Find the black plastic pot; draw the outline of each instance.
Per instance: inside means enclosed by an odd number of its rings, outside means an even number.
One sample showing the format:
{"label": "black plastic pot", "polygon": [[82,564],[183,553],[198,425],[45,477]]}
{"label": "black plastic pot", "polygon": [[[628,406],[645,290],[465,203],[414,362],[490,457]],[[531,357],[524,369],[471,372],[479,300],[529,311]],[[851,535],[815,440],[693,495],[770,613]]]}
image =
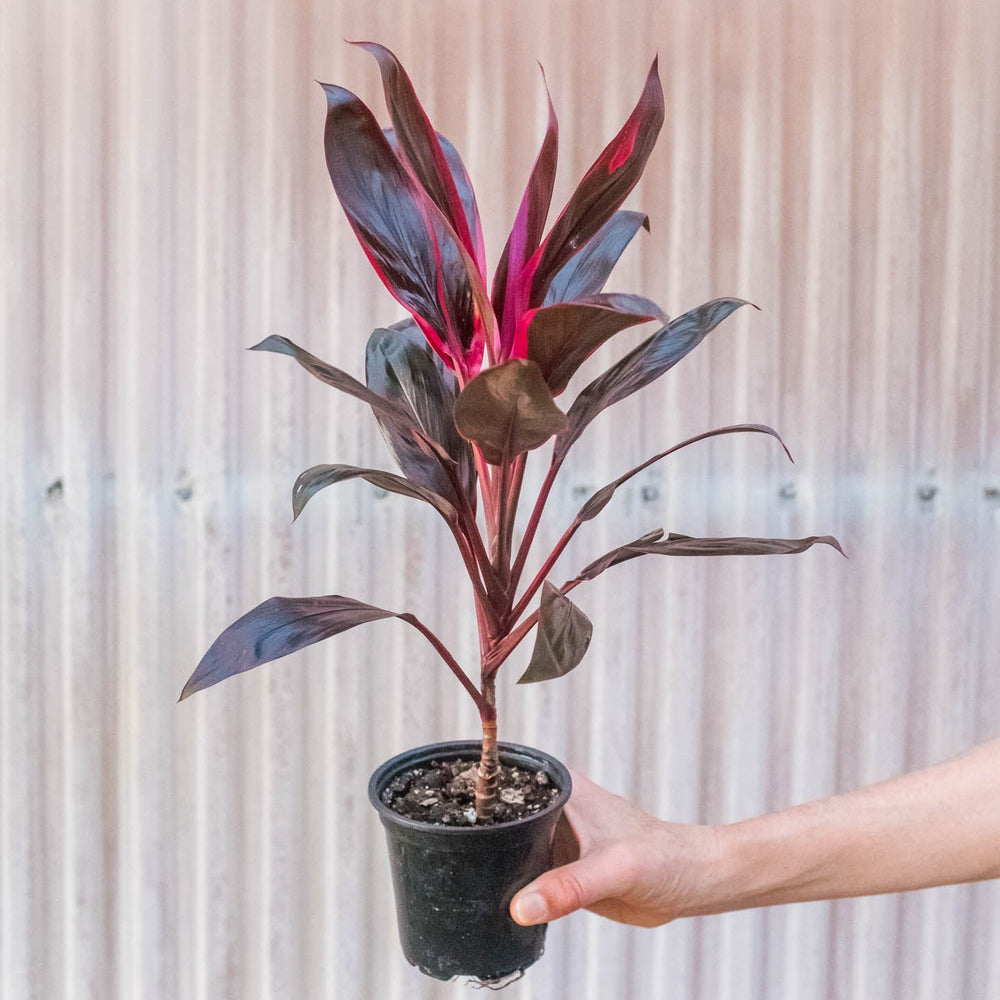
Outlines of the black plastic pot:
{"label": "black plastic pot", "polygon": [[381,793],[394,778],[412,767],[457,759],[478,760],[480,743],[472,741],[440,743],[409,750],[383,763],[371,777],[368,796],[386,829],[401,943],[405,958],[422,972],[439,980],[468,975],[489,983],[526,969],[543,954],[546,925],[523,927],[513,921],[507,909],[516,892],[550,867],[553,830],[572,788],[568,771],[559,761],[541,751],[514,744],[498,744],[501,762],[534,771],[545,769],[561,794],[544,810],[526,818],[494,826],[456,828],[423,823],[397,815],[382,802]]}

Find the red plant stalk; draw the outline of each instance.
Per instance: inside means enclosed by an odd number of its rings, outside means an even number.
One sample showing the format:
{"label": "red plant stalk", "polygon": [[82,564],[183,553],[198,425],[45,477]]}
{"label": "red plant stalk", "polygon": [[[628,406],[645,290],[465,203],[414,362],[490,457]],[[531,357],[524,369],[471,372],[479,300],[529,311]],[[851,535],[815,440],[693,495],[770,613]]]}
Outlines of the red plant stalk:
{"label": "red plant stalk", "polygon": [[[490,485],[480,478],[485,505],[486,493],[491,492],[497,522],[489,542],[495,553],[492,563],[500,590],[499,627],[490,634],[485,645],[481,644],[481,673],[478,705],[482,724],[482,747],[476,786],[476,821],[487,821],[492,818],[498,801],[499,765],[497,744],[496,673],[501,664],[538,621],[538,611],[511,634],[516,622],[581,522],[575,521],[546,560],[542,568],[516,606],[514,602],[517,583],[510,562],[514,526],[523,480],[526,456],[522,454],[491,469],[493,475]],[[536,527],[555,476],[547,477],[533,512],[533,522]],[[477,589],[475,596],[481,637],[485,609],[479,607],[480,593]],[[518,553],[519,566],[523,565],[530,539],[527,534]]]}

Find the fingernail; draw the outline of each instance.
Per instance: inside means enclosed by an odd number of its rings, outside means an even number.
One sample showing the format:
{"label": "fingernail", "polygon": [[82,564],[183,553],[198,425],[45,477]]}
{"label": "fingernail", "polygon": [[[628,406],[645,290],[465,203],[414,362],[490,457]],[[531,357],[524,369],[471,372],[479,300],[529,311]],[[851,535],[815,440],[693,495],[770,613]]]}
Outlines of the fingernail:
{"label": "fingernail", "polygon": [[545,921],[547,910],[546,903],[542,896],[534,893],[530,893],[516,897],[512,907],[514,919],[521,924],[528,925],[541,923]]}

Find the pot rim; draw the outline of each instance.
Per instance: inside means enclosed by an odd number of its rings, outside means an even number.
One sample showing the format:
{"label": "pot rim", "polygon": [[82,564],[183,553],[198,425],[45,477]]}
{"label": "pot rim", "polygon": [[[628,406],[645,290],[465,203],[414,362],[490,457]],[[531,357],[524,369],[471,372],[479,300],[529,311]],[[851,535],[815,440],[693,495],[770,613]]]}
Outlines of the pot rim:
{"label": "pot rim", "polygon": [[516,743],[498,742],[497,747],[501,763],[512,763],[538,770],[545,769],[555,781],[560,793],[543,809],[522,818],[488,826],[451,826],[424,822],[400,815],[383,803],[379,793],[399,771],[438,759],[450,760],[472,754],[474,759],[480,752],[481,740],[455,740],[424,745],[401,752],[382,763],[371,775],[368,787],[368,797],[383,823],[437,835],[456,837],[502,835],[537,822],[562,808],[569,799],[572,789],[572,781],[568,770],[562,762],[544,751]]}

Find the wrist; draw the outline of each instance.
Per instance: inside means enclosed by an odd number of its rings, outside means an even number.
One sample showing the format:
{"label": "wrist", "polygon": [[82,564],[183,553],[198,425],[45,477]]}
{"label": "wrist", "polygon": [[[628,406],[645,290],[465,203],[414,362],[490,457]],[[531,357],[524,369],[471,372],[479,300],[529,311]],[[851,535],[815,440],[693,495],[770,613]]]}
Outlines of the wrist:
{"label": "wrist", "polygon": [[769,854],[766,834],[746,823],[721,825],[689,825],[664,822],[657,831],[655,848],[648,856],[652,871],[673,873],[669,883],[662,886],[662,894],[669,919],[717,914],[761,904],[757,901],[776,887],[778,879],[765,860]]}
{"label": "wrist", "polygon": [[717,907],[709,912],[720,912],[823,898],[824,862],[834,850],[825,832],[813,827],[806,809],[799,808],[793,822],[787,814],[772,814],[716,827],[720,855],[719,898]]}

